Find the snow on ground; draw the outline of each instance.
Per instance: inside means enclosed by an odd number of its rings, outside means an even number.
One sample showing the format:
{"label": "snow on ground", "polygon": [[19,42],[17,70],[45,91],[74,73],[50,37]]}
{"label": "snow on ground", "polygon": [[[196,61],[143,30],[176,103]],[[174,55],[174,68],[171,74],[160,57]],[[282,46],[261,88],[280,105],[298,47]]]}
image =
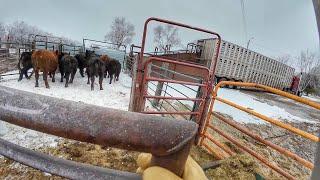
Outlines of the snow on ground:
{"label": "snow on ground", "polygon": [[[104,90],[99,90],[98,82],[96,80],[95,90],[91,91],[90,85],[86,84],[88,78],[82,78],[79,73],[77,73],[73,84],[69,84],[68,88],[64,88],[64,83],[60,83],[60,74],[56,74],[56,82],[52,83],[50,77],[49,80],[50,89],[46,89],[42,80],[42,77],[39,78],[39,88],[34,88],[35,82],[34,75],[30,80],[24,79],[20,82],[17,81],[18,75],[2,77],[4,78],[0,80],[0,85],[30,92],[53,97],[92,104],[100,106],[124,110],[128,110],[128,107],[130,96],[131,78],[125,74],[122,73],[118,82],[108,84],[106,78],[103,84]],[[55,147],[57,144],[60,138],[55,136],[49,135],[20,127],[4,122],[0,121],[0,137],[11,142],[28,148],[35,149],[45,146]],[[9,73],[15,73],[18,71],[8,72]]]}
{"label": "snow on ground", "polygon": [[[103,84],[104,90],[99,90],[98,81],[95,84],[95,90],[91,92],[90,85],[86,84],[88,78],[82,78],[79,73],[77,73],[73,84],[70,84],[68,88],[64,88],[64,83],[60,83],[60,74],[56,74],[56,83],[49,81],[50,89],[46,89],[42,80],[40,77],[38,89],[34,87],[35,81],[34,76],[29,80],[24,78],[20,83],[17,80],[18,75],[12,76],[5,76],[0,81],[0,85],[39,94],[59,98],[107,107],[124,110],[128,110],[130,96],[131,78],[123,73],[120,76],[120,81],[110,84],[107,83],[108,79],[105,79]],[[245,107],[252,109],[269,117],[280,119],[285,119],[291,121],[308,121],[308,120],[292,115],[283,109],[277,106],[273,106],[255,99],[255,97],[241,92],[242,91],[224,88],[219,90],[218,96],[234,102]],[[36,149],[42,146],[55,146],[59,139],[58,137],[47,135],[6,123],[0,121],[0,137],[15,143],[32,149]],[[227,114],[233,117],[233,119],[241,123],[263,123],[264,121],[220,102],[216,101],[215,103],[214,110],[223,113]],[[183,97],[185,96],[175,90],[176,89],[190,97],[195,97],[196,95],[195,91],[190,89],[196,89],[196,87],[189,86],[185,87],[174,84],[168,84],[173,88],[167,87],[167,92],[176,97]],[[192,107],[192,102],[184,101],[184,103],[188,104]],[[153,94],[155,93],[149,90],[149,93]],[[154,89],[157,87],[149,85]],[[11,74],[15,72],[7,72]]]}
{"label": "snow on ground", "polygon": [[[218,92],[218,97],[220,97],[250,109],[262,114],[268,117],[284,120],[297,122],[314,122],[309,120],[308,120],[291,114],[284,109],[280,107],[268,104],[267,102],[263,102],[255,97],[241,92],[240,90],[229,89],[225,88],[221,88]],[[214,111],[220,112],[229,115],[238,122],[243,123],[254,123],[261,124],[266,122],[259,119],[242,111],[225,104],[218,101],[215,101],[214,107]],[[166,83],[163,88],[171,95],[177,97],[184,97],[184,95],[193,98],[197,97],[195,91],[198,87],[192,86],[185,87],[181,85],[169,83],[169,85],[166,89]],[[152,88],[149,88],[148,93],[152,94],[156,88],[156,83],[152,83],[148,85]],[[182,102],[191,106],[193,106],[193,102],[189,101]],[[180,90],[183,94],[179,93]],[[163,92],[162,96],[165,94]]]}
{"label": "snow on ground", "polygon": [[[88,82],[86,77],[82,78],[78,72],[76,75],[73,84],[69,84],[68,88],[64,88],[64,83],[60,83],[60,75],[58,72],[56,75],[56,82],[54,83],[51,82],[51,78],[48,78],[50,89],[45,88],[44,82],[42,79],[42,75],[40,75],[38,88],[34,87],[35,83],[34,75],[30,80],[24,79],[18,83],[17,79],[18,75],[10,76],[6,76],[0,81],[0,85],[38,94],[69,100],[87,103],[105,107],[109,107],[124,110],[128,110],[130,96],[131,78],[122,72],[119,81],[108,85],[109,79],[104,79],[103,84],[104,90],[99,90],[98,80],[96,77],[95,84],[95,90],[91,91],[90,85],[86,84]],[[16,71],[12,72],[8,72],[8,74],[18,72]]]}
{"label": "snow on ground", "polygon": [[303,95],[302,97],[310,100],[313,101],[320,103],[320,97],[316,96],[311,96],[313,95],[307,96]]}
{"label": "snow on ground", "polygon": [[[284,109],[280,107],[268,104],[268,103],[260,101],[253,96],[240,92],[242,91],[236,90],[223,88],[218,91],[218,97],[220,97],[255,111],[268,117],[269,117],[281,120],[285,120],[295,122],[306,122],[313,123],[317,121],[312,121],[292,115]],[[264,123],[265,121],[259,119],[244,112],[232,107],[218,101],[215,102],[214,110],[223,113],[227,114],[233,117],[234,120],[241,123]]]}

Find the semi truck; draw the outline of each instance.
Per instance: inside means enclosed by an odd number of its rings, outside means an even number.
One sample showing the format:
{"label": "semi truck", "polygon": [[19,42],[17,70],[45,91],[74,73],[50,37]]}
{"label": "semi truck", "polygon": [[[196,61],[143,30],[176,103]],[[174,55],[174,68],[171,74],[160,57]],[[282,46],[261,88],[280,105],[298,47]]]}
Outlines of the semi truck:
{"label": "semi truck", "polygon": [[[299,83],[300,78],[294,75],[295,69],[287,65],[276,60],[253,51],[246,48],[224,40],[222,40],[220,45],[220,49],[219,56],[217,61],[215,74],[217,82],[225,80],[229,81],[233,81],[248,82],[257,83],[269,86],[286,91],[290,91],[297,94],[299,90],[297,86]],[[217,39],[212,38],[210,39],[204,39],[198,40],[195,49],[200,56],[200,60],[207,62],[209,65],[213,55],[214,55],[217,50]]]}
{"label": "semi truck", "polygon": [[[299,95],[299,87],[300,77],[294,75],[296,69],[276,60],[238,45],[224,40],[221,40],[218,58],[216,64],[215,75],[216,83],[223,81],[248,82],[262,84]],[[199,65],[210,67],[212,64],[212,58],[218,49],[218,40],[213,38],[209,39],[201,39],[187,45],[187,49],[183,50],[179,50],[171,51],[169,48],[162,52],[157,51],[148,53],[150,56],[154,56],[170,58],[182,61],[192,62]],[[129,64],[133,64],[132,59]],[[175,69],[173,66],[171,69]],[[182,71],[178,73],[183,73]]]}

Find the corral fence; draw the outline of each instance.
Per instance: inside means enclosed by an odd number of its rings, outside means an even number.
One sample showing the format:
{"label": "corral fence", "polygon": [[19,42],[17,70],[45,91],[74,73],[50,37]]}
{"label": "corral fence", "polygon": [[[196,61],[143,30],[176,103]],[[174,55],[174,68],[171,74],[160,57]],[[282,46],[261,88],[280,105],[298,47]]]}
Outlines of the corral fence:
{"label": "corral fence", "polygon": [[312,162],[306,160],[294,153],[265,139],[241,125],[235,122],[236,121],[223,116],[214,110],[214,103],[218,101],[225,104],[245,112],[273,125],[289,131],[294,134],[302,137],[316,143],[319,143],[319,137],[307,132],[301,130],[279,120],[271,118],[247,108],[239,105],[229,100],[218,97],[218,92],[220,88],[226,85],[230,85],[240,87],[249,87],[256,88],[279,95],[279,96],[288,98],[314,108],[320,110],[320,104],[311,101],[271,87],[254,83],[233,82],[227,81],[222,81],[217,84],[212,92],[212,100],[209,108],[208,115],[202,128],[200,141],[199,145],[203,147],[220,159],[223,159],[234,155],[235,153],[227,146],[216,139],[213,134],[217,134],[233,144],[244,152],[248,153],[263,164],[280,174],[288,179],[295,179],[295,177],[284,170],[244,144],[240,141],[213,124],[214,118],[224,123],[242,133],[267,146],[285,156],[289,157],[308,169],[312,170],[314,166]]}
{"label": "corral fence", "polygon": [[[44,96],[0,86],[0,102],[5,102],[0,104],[0,120],[23,127],[41,132],[66,138],[106,146],[149,153],[153,154],[151,164],[153,166],[160,166],[169,169],[177,175],[181,176],[192,144],[198,129],[198,125],[190,121],[177,121],[173,119],[154,116],[149,116],[144,114],[118,110],[65,100]],[[6,157],[31,167],[53,174],[72,179],[143,179],[138,174],[103,168],[50,156],[46,154],[34,151],[18,146],[0,138],[0,154]],[[67,113],[58,113],[60,112],[69,112]]]}
{"label": "corral fence", "polygon": [[[178,121],[174,119],[166,117],[152,116],[140,113],[119,111],[117,110],[90,105],[44,96],[34,94],[0,86],[0,101],[5,103],[0,103],[0,120],[20,126],[42,132],[58,136],[85,142],[131,150],[146,152],[153,154],[151,164],[166,168],[175,173],[176,175],[181,176],[191,147],[195,140],[199,127],[197,123],[190,121]],[[210,69],[206,67],[186,62],[175,61],[169,58],[151,57],[146,61],[142,62],[144,52],[144,42],[146,37],[144,34],[141,52],[140,61],[136,61],[138,69],[134,74],[138,73],[138,78],[142,81],[132,81],[147,84],[152,81],[159,83],[165,82],[173,85],[193,86],[201,91],[196,98],[180,98],[175,96],[169,99],[175,100],[185,100],[194,102],[195,106],[191,113],[178,112],[172,113],[176,115],[187,115],[196,116],[195,121],[199,121],[202,114],[203,110],[208,103],[205,98],[209,95],[212,79],[211,73],[214,72],[214,66]],[[142,179],[138,174],[107,169],[61,159],[23,148],[0,138],[0,154],[23,164],[57,175],[73,179],[109,179],[113,178],[120,179]],[[49,38],[34,36],[32,47],[55,50],[57,42],[49,41]],[[220,36],[216,33],[185,25],[155,18],[151,18],[146,21],[146,26],[149,21],[153,20],[176,25]],[[132,95],[136,96],[140,94],[144,102],[148,98],[145,92],[146,86],[141,92],[135,91]],[[139,105],[140,100],[134,104],[134,110],[141,109],[143,113],[151,114],[144,107]],[[170,76],[171,80],[160,76],[156,77],[158,73],[163,74],[164,72]],[[193,73],[189,74],[182,73],[184,68],[188,69]],[[152,96],[153,99],[168,99],[165,97],[160,98]],[[61,113],[57,117],[56,112],[69,112],[67,113]],[[164,66],[168,67],[164,70],[160,68]],[[194,78],[196,72],[200,74]],[[168,114],[163,111],[163,115]],[[144,74],[139,74],[143,72],[147,72]]]}
{"label": "corral fence", "polygon": [[131,51],[128,55],[132,58],[130,64],[132,70],[133,76],[131,95],[129,109],[135,112],[139,112],[147,114],[156,114],[162,116],[167,116],[179,119],[191,120],[199,124],[204,121],[209,103],[210,95],[213,85],[215,67],[215,63],[219,52],[219,48],[214,52],[216,56],[213,56],[209,65],[198,62],[196,54],[185,50],[179,51],[171,51],[169,46],[164,52],[157,51],[149,53],[145,52],[145,43],[147,36],[147,31],[149,22],[154,21],[160,23],[168,24],[192,30],[201,33],[205,33],[221,40],[220,35],[214,32],[180,23],[165,20],[156,18],[150,18],[145,22],[142,42],[142,46],[131,46]]}
{"label": "corral fence", "polygon": [[[63,42],[62,38],[51,36],[42,35],[34,34],[29,34],[28,39],[26,43],[13,42],[9,42],[1,41],[0,44],[0,62],[8,62],[14,64],[13,66],[16,67],[18,60],[23,52],[29,52],[33,50],[46,49],[46,50],[63,52],[68,53],[71,55],[74,55],[82,52],[83,51],[83,47],[78,45],[69,44],[63,43]],[[4,76],[10,76],[20,74],[18,73],[6,73],[4,74],[0,74],[0,79]]]}
{"label": "corral fence", "polygon": [[[265,86],[252,83],[228,82],[221,82],[214,87],[214,74],[220,46],[214,51],[216,54],[209,63],[203,62],[198,55],[201,48],[189,43],[187,51],[172,52],[169,47],[165,53],[156,50],[152,53],[144,52],[148,23],[152,21],[174,25],[210,34],[216,37],[221,41],[220,35],[214,32],[183,24],[157,18],[150,18],[145,22],[143,37],[141,46],[131,46],[129,61],[124,63],[125,67],[130,67],[133,76],[130,102],[129,107],[132,112],[122,111],[106,108],[34,94],[0,86],[0,102],[5,102],[0,104],[0,120],[30,129],[57,136],[100,145],[151,153],[152,157],[152,164],[166,168],[181,177],[192,144],[197,144],[202,146],[217,157],[221,159],[232,156],[236,153],[213,137],[213,132],[217,133],[226,139],[285,177],[289,179],[294,179],[294,177],[269,161],[228,134],[212,124],[212,117],[217,118],[245,134],[289,157],[308,168],[312,170],[313,164],[293,153],[262,138],[231,120],[222,116],[218,113],[213,111],[214,101],[219,101],[239,109],[315,142],[319,142],[319,138],[311,134],[238,105],[230,101],[217,97],[218,89],[224,85],[243,86],[260,88],[314,107],[320,110],[320,105],[299,97]],[[133,173],[118,171],[70,161],[29,150],[0,139],[0,154],[21,163],[49,173],[73,179],[141,179],[140,175]],[[49,41],[49,38],[34,36],[35,42],[30,46],[39,47],[53,50],[57,48],[55,41]],[[60,113],[58,117],[56,112],[69,112],[67,113]],[[150,116],[146,114],[153,114],[159,116]]]}
{"label": "corral fence", "polygon": [[[97,40],[85,38],[83,40],[83,51],[85,52],[86,49],[90,50],[94,50],[96,54],[101,55],[107,55],[112,58],[117,60],[121,63],[122,67],[122,70],[126,71],[127,69],[126,63],[128,58],[126,53],[127,47],[126,45],[118,44],[110,42]],[[88,43],[91,45],[89,47],[85,45]]]}

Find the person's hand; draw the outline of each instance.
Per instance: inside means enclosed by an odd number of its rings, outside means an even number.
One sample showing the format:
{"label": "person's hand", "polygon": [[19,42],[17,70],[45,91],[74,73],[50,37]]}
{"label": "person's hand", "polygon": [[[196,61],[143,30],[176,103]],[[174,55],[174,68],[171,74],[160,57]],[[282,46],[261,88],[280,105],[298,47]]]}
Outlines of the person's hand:
{"label": "person's hand", "polygon": [[143,180],[195,180],[207,180],[207,178],[204,173],[204,172],[200,166],[189,156],[187,160],[182,178],[176,175],[170,171],[164,168],[156,166],[150,167],[150,163],[151,161],[152,155],[147,153],[141,153],[138,157],[137,163],[139,167],[137,170],[137,173],[142,174]]}

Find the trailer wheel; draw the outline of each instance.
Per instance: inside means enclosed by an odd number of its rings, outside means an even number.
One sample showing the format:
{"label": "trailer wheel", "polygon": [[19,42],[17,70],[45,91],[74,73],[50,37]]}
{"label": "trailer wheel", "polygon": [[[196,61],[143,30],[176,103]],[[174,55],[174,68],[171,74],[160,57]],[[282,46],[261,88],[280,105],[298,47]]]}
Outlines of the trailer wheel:
{"label": "trailer wheel", "polygon": [[297,96],[301,97],[302,96],[302,92],[300,91],[298,91],[297,94]]}

